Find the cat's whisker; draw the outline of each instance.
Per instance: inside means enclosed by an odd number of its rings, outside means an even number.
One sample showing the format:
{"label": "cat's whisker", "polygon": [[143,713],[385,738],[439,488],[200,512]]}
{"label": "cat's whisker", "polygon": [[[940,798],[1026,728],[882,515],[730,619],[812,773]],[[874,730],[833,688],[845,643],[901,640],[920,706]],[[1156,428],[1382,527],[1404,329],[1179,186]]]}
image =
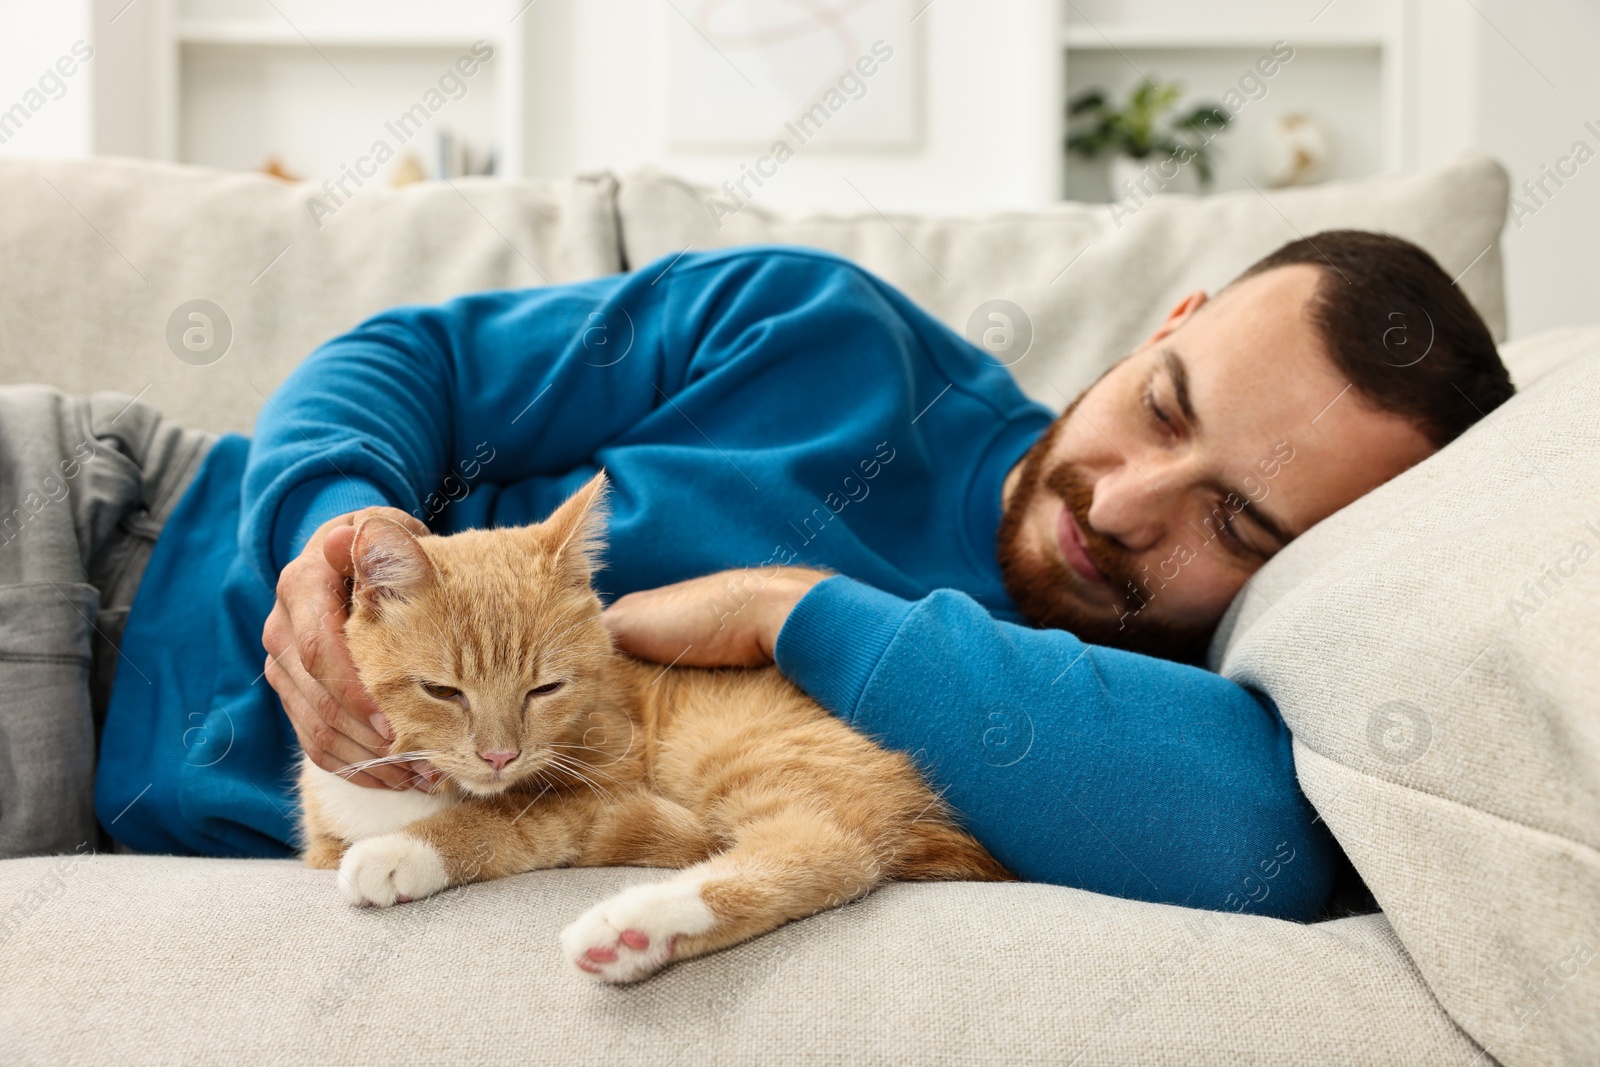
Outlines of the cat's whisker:
{"label": "cat's whisker", "polygon": [[575,772],[570,772],[609,804],[615,804],[615,797],[606,789],[601,785],[579,775]]}
{"label": "cat's whisker", "polygon": [[552,762],[567,774],[591,788],[597,795],[602,797],[609,803],[614,803],[615,799],[609,791],[577,769],[576,761],[557,753],[551,752],[550,757]]}
{"label": "cat's whisker", "polygon": [[542,742],[545,747],[593,752],[604,755],[607,754],[603,749],[588,744],[564,742]]}
{"label": "cat's whisker", "polygon": [[584,763],[580,763],[583,771],[594,774],[604,780],[620,786],[622,783],[615,776],[592,764]]}
{"label": "cat's whisker", "polygon": [[[567,772],[581,777],[585,771],[594,771],[599,774],[598,770],[570,756],[557,752],[552,752],[548,754],[552,763]],[[610,780],[610,775],[603,775]]]}
{"label": "cat's whisker", "polygon": [[545,743],[551,748],[590,753],[596,756],[606,758],[604,763],[588,763],[597,773],[601,773],[601,768],[618,765],[629,756],[632,751],[635,738],[631,730],[627,747],[620,753],[613,753],[601,748],[584,744],[568,744],[552,742]]}
{"label": "cat's whisker", "polygon": [[627,757],[633,746],[631,737],[629,747],[620,754],[613,754],[603,749],[585,745],[564,745],[550,744],[549,747],[567,749],[577,752],[586,752],[606,758],[607,762],[603,764],[595,764],[591,763],[587,765],[599,773],[602,767],[615,765]]}
{"label": "cat's whisker", "polygon": [[417,782],[426,780],[425,776],[418,774],[413,774],[403,779],[401,785],[405,788],[412,788]]}
{"label": "cat's whisker", "polygon": [[335,773],[347,778],[374,767],[420,759],[429,759],[438,754],[438,750],[416,750],[411,752],[392,754],[346,765],[338,769]]}
{"label": "cat's whisker", "polygon": [[598,796],[603,798],[608,803],[614,803],[614,799],[607,790],[601,786],[582,776],[568,769],[566,773],[588,788]]}
{"label": "cat's whisker", "polygon": [[[587,745],[556,742],[541,742],[540,747],[549,748],[555,750],[566,749],[566,750],[591,752],[603,756],[610,756],[603,750]],[[566,752],[553,752],[550,754],[576,763],[585,769],[592,770],[598,773],[603,773],[598,766],[578,759]],[[605,777],[613,777],[607,773]]]}

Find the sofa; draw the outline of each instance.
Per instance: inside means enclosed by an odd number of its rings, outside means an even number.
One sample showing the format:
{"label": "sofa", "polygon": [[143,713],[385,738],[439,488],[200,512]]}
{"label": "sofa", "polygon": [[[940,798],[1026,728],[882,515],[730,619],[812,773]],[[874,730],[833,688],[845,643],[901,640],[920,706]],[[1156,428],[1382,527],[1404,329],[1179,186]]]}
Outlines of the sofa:
{"label": "sofa", "polygon": [[[1600,1063],[1600,680],[1600,430],[1600,329],[1572,329],[1503,345],[1519,394],[1448,448],[1307,532],[1261,570],[1231,606],[1211,648],[1211,667],[1274,698],[1293,731],[1299,780],[1365,883],[1367,906],[1312,924],[1130,901],[1042,884],[899,884],[628,988],[597,986],[564,966],[555,934],[596,899],[664,871],[603,869],[533,872],[382,911],[349,908],[329,873],[282,861],[153,856],[115,850],[0,860],[0,1061],[17,1064],[503,1062],[687,1064],[1508,1064]],[[1129,215],[1079,203],[985,217],[793,216],[751,202],[730,216],[708,211],[709,191],[652,169],[539,183],[474,180],[362,191],[319,225],[306,208],[314,189],[253,175],[128,160],[0,161],[0,381],[41,381],[72,391],[119,389],[195,426],[247,433],[266,396],[317,343],[385,307],[480,289],[549,284],[665,264],[684,250],[756,241],[831,248],[887,278],[957,331],[980,339],[1000,308],[1008,340],[998,353],[1028,394],[1058,410],[1148,332],[1184,292],[1216,288],[1261,254],[1298,235],[1343,226],[1393,231],[1430,249],[1504,342],[1507,334],[1500,246],[1509,181],[1495,161],[1470,156],[1440,170],[1279,192],[1154,197]],[[200,354],[170,343],[173,312],[203,298],[227,318],[228,341]]]}

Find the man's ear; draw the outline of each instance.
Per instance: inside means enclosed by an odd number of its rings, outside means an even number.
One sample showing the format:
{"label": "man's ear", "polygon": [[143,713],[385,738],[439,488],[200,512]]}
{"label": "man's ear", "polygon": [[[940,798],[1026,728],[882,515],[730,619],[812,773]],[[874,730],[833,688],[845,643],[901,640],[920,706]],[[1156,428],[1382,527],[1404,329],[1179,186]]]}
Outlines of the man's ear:
{"label": "man's ear", "polygon": [[1171,309],[1167,317],[1157,329],[1146,341],[1144,347],[1154,344],[1166,338],[1185,322],[1209,300],[1208,294],[1202,290],[1197,290],[1190,293]]}
{"label": "man's ear", "polygon": [[435,577],[433,565],[415,536],[403,526],[387,518],[373,517],[361,522],[351,549],[351,557],[356,579],[355,597],[370,607],[377,608],[385,598],[404,600],[414,596]]}
{"label": "man's ear", "polygon": [[546,543],[554,547],[553,556],[555,564],[568,580],[578,585],[589,586],[593,573],[601,564],[606,541],[608,513],[606,498],[608,479],[603,468],[574,493],[537,527]]}

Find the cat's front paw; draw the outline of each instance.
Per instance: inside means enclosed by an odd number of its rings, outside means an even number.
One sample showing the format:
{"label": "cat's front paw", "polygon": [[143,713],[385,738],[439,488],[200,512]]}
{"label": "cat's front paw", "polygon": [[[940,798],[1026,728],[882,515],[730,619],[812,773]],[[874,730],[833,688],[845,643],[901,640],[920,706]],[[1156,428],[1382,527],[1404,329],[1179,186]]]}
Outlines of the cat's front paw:
{"label": "cat's front paw", "polygon": [[635,982],[656,972],[672,960],[678,937],[705,933],[715,924],[715,917],[703,901],[698,880],[669,881],[632,887],[592,908],[562,932],[561,941],[569,961],[581,971],[607,983]]}
{"label": "cat's front paw", "polygon": [[353,905],[386,907],[432,895],[448,887],[449,881],[442,858],[434,847],[421,839],[400,831],[361,840],[350,846],[340,864],[338,878],[341,894]]}

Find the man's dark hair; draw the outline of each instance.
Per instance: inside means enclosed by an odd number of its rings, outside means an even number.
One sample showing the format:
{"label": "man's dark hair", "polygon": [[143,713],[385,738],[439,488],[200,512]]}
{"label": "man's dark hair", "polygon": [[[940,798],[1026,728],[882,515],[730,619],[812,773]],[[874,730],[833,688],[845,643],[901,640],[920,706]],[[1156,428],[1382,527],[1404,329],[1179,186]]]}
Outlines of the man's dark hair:
{"label": "man's dark hair", "polygon": [[1307,307],[1335,365],[1372,406],[1410,419],[1436,447],[1442,447],[1513,395],[1514,388],[1486,324],[1432,256],[1417,245],[1393,235],[1353,230],[1331,230],[1293,241],[1250,266],[1235,282],[1283,266],[1306,264],[1320,268],[1323,274]]}

